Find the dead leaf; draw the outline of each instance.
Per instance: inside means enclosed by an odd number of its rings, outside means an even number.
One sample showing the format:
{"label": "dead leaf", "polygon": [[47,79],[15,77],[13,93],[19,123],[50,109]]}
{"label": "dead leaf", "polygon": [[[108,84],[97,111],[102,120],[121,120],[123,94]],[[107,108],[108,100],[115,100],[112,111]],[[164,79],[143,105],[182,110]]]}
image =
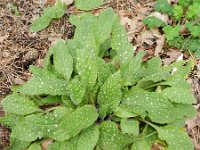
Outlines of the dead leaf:
{"label": "dead leaf", "polygon": [[166,23],[168,22],[169,18],[169,16],[165,14],[161,14],[160,12],[154,12],[147,17],[152,16],[153,16],[157,18]]}
{"label": "dead leaf", "polygon": [[148,31],[142,31],[141,33],[137,38],[136,43],[142,45],[144,43],[145,43],[150,46],[154,44],[155,43],[154,40],[155,38],[153,34],[150,30],[146,30]]}
{"label": "dead leaf", "polygon": [[14,79],[14,83],[18,85],[21,85],[25,83],[25,81],[18,77]]}
{"label": "dead leaf", "polygon": [[178,61],[176,60],[180,57],[178,56],[181,56],[182,53],[178,50],[172,49],[170,50],[166,53],[168,57],[167,58],[163,58],[163,64],[168,65],[172,63],[173,62]]}
{"label": "dead leaf", "polygon": [[45,139],[44,141],[43,139],[42,146],[42,150],[48,150],[48,146],[52,143],[52,139]]}
{"label": "dead leaf", "polygon": [[6,57],[8,58],[3,58],[0,60],[0,64],[3,65],[9,64],[13,59],[12,57]]}
{"label": "dead leaf", "polygon": [[155,56],[159,56],[160,53],[162,53],[162,49],[165,41],[165,36],[163,35],[161,35],[160,38],[159,37],[156,41],[155,53],[154,54]]}
{"label": "dead leaf", "polygon": [[75,0],[63,0],[61,1],[67,5],[71,5],[74,1]]}
{"label": "dead leaf", "polygon": [[10,36],[8,35],[4,35],[6,36],[0,36],[0,43],[1,43]]}

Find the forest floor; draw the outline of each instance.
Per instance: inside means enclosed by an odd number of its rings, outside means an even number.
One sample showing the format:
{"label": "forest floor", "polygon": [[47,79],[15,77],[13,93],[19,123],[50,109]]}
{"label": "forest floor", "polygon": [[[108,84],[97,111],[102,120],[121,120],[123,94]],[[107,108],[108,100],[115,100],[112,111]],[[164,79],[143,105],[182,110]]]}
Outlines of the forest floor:
{"label": "forest floor", "polygon": [[[68,8],[64,17],[58,20],[52,22],[50,26],[44,30],[38,33],[31,33],[29,29],[31,22],[41,14],[44,7],[54,4],[55,0],[48,0],[44,1],[34,0],[0,0],[0,100],[11,92],[11,85],[20,85],[26,82],[31,76],[31,74],[28,69],[30,65],[35,65],[41,67],[43,59],[47,53],[50,46],[54,43],[55,39],[61,38],[66,40],[71,38],[73,35],[74,27],[69,23],[68,19],[70,14],[76,14],[77,10],[72,5]],[[155,56],[159,56],[163,59],[163,64],[169,64],[176,61],[178,58],[183,57],[183,59],[188,59],[192,56],[186,53],[176,49],[168,48],[164,41],[164,36],[157,30],[148,30],[145,26],[142,21],[144,18],[152,13],[152,9],[155,2],[152,0],[145,0],[141,1],[133,0],[106,0],[107,5],[103,7],[112,6],[119,15],[122,24],[126,27],[130,42],[134,45],[136,50],[144,49],[148,55],[143,59],[146,60]],[[186,125],[185,126],[190,136],[193,140],[196,150],[200,150],[200,60],[196,59],[196,65],[193,71],[187,80],[193,86],[193,92],[197,99],[197,103],[193,106],[198,110],[198,114],[194,119],[186,121]],[[0,149],[2,149],[9,144],[9,135],[10,131],[6,127],[0,126]],[[11,8],[11,4],[17,7],[20,16],[16,16]],[[0,104],[0,116],[4,116],[4,112]],[[105,8],[101,8],[94,11],[97,15],[99,11]]]}

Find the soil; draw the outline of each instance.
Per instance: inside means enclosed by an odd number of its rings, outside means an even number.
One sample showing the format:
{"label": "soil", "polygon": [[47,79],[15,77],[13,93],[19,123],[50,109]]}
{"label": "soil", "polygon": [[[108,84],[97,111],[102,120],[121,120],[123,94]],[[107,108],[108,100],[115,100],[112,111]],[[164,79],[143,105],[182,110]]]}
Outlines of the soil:
{"label": "soil", "polygon": [[[56,0],[47,0],[45,4],[38,0],[0,0],[0,100],[11,92],[11,87],[14,85],[20,85],[26,82],[31,77],[31,73],[29,71],[29,65],[35,65],[41,67],[43,59],[47,53],[50,46],[54,43],[55,39],[61,38],[64,39],[70,39],[73,35],[74,28],[68,21],[69,15],[78,13],[73,6],[70,6],[67,11],[65,16],[59,20],[53,21],[48,28],[38,33],[33,33],[29,32],[30,23],[41,14],[43,9],[47,5],[53,5]],[[151,43],[150,40],[140,38],[146,35],[147,30],[141,22],[142,18],[150,14],[154,3],[154,0],[145,0],[141,1],[133,0],[106,0],[107,4],[105,7],[112,6],[120,16],[121,21],[126,27],[131,42],[136,46],[136,50],[145,49],[148,54],[145,59],[149,59],[155,55],[154,50],[156,46],[156,42]],[[199,85],[200,81],[200,64],[198,60],[196,60],[197,64],[193,72],[188,80],[192,85],[194,94],[197,98],[197,104],[194,105],[198,112],[198,116],[192,120],[186,122],[186,126],[188,133],[193,140],[196,150],[200,150],[200,89]],[[164,63],[169,63],[176,60],[180,53],[179,51],[171,49],[168,51],[160,52],[156,54],[162,57]],[[7,127],[0,126],[0,149],[6,148],[9,144],[9,137],[10,131]],[[14,11],[10,9],[8,4],[14,4],[17,8],[21,16],[16,16]],[[4,116],[4,112],[0,104],[0,116]],[[136,25],[129,23],[129,19],[132,20],[136,19]],[[188,54],[184,54],[184,58],[188,58]],[[94,14],[97,13],[101,10],[95,10]],[[134,32],[132,31],[134,26]]]}

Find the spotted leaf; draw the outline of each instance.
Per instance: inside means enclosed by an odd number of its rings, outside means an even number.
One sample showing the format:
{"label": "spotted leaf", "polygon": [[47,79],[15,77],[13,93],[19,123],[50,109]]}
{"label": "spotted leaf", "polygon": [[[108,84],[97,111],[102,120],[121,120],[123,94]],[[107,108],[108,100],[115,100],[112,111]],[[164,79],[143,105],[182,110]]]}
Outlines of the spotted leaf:
{"label": "spotted leaf", "polygon": [[91,126],[91,127],[82,132],[78,141],[77,148],[77,150],[93,150],[95,147],[99,139],[99,126]]}
{"label": "spotted leaf", "polygon": [[119,19],[116,19],[114,22],[112,30],[112,38],[111,45],[112,49],[116,50],[117,53],[119,58],[120,58],[121,63],[125,63],[127,60],[133,56],[134,49],[132,45],[128,42],[127,34],[124,27],[121,25]]}
{"label": "spotted leaf", "polygon": [[81,82],[79,78],[80,77],[75,77],[75,78],[71,80],[68,86],[70,94],[71,101],[76,105],[80,104],[81,103],[85,93],[85,85],[82,83]]}
{"label": "spotted leaf", "polygon": [[105,122],[103,122],[100,126],[100,137],[98,145],[101,149],[110,150],[122,150],[131,143],[132,143],[133,139],[131,136],[124,134],[118,130],[117,125],[116,123],[109,121]]}
{"label": "spotted leaf", "polygon": [[77,109],[73,112],[67,116],[63,119],[59,128],[60,129],[55,132],[56,136],[52,137],[60,141],[65,140],[77,135],[79,133],[83,130],[89,127],[90,126],[97,120],[98,116],[97,112],[94,106],[90,105],[86,105]]}
{"label": "spotted leaf", "polygon": [[139,88],[132,88],[129,92],[125,94],[123,99],[122,102],[124,104],[134,107],[141,107],[145,109],[148,113],[148,115],[151,119],[152,121],[160,123],[169,123],[174,121],[175,119],[174,112],[175,114],[175,109],[171,103],[166,99],[162,97],[157,93],[153,92],[149,92]]}
{"label": "spotted leaf", "polygon": [[196,100],[192,93],[193,92],[189,90],[184,88],[170,87],[171,88],[167,88],[163,90],[160,94],[164,97],[175,103],[190,104],[192,104],[196,102]]}
{"label": "spotted leaf", "polygon": [[94,31],[96,39],[100,44],[104,42],[106,40],[110,38],[110,33],[111,35],[112,28],[114,21],[116,18],[117,17],[112,8],[109,8],[104,11],[98,16],[97,21],[95,25]]}
{"label": "spotted leaf", "polygon": [[48,146],[48,150],[59,150],[57,149],[66,150],[77,150],[77,145],[79,137],[80,136],[76,136],[68,140],[62,141],[56,141]]}
{"label": "spotted leaf", "polygon": [[36,140],[37,138],[48,137],[55,139],[57,139],[53,137],[56,137],[56,132],[59,128],[60,123],[64,116],[66,116],[70,114],[72,110],[64,107],[57,107],[54,111],[53,113],[45,114],[47,115],[37,114],[33,114],[26,117],[25,117],[24,121],[23,121],[19,123],[13,128],[11,136],[16,138],[22,141],[27,141],[27,142]]}
{"label": "spotted leaf", "polygon": [[137,56],[131,59],[122,65],[120,69],[121,70],[122,78],[122,84],[125,86],[129,86],[133,85],[139,81],[141,78],[142,80],[143,74],[143,68],[141,67],[142,61],[142,57],[143,57],[145,53],[143,52],[141,52],[137,54]]}
{"label": "spotted leaf", "polygon": [[112,74],[102,86],[98,95],[98,103],[100,107],[100,110],[104,108],[107,109],[107,113],[111,113],[112,112],[116,109],[119,104],[121,100],[121,94],[122,96],[121,89],[121,80],[120,78],[121,76],[119,71],[114,74]]}
{"label": "spotted leaf", "polygon": [[20,93],[28,95],[40,95],[44,94],[55,95],[66,95],[68,94],[67,89],[67,81],[56,77],[55,75],[50,72],[40,69],[42,70],[37,70],[37,74],[21,87],[19,91]]}
{"label": "spotted leaf", "polygon": [[85,10],[90,10],[101,6],[102,4],[103,6],[103,1],[101,0],[91,0],[93,1],[89,0],[75,0],[75,5],[78,9]]}
{"label": "spotted leaf", "polygon": [[158,140],[157,133],[152,127],[151,127],[147,125],[142,132],[142,135],[141,133],[140,138],[136,138],[136,139],[133,144],[132,147],[132,149],[130,150],[150,150],[154,142],[156,142],[157,138]]}
{"label": "spotted leaf", "polygon": [[97,61],[98,69],[98,79],[101,84],[105,83],[106,80],[110,77],[112,73],[110,68],[108,64],[105,63],[105,61],[98,57]]}
{"label": "spotted leaf", "polygon": [[15,94],[15,93],[11,95],[10,95],[3,99],[2,103],[4,110],[5,111],[7,112],[16,114],[21,115],[26,115],[36,112],[41,112],[42,110],[37,107],[36,104],[27,97],[19,94]]}
{"label": "spotted leaf", "polygon": [[21,141],[16,139],[13,139],[11,136],[10,141],[10,146],[6,149],[9,150],[19,150],[26,149],[30,144],[30,142]]}
{"label": "spotted leaf", "polygon": [[53,49],[54,49],[53,52],[53,61],[55,69],[59,75],[60,74],[63,77],[69,81],[70,78],[73,71],[73,59],[69,52],[68,52],[67,48],[65,44],[62,40],[58,40],[54,46]]}
{"label": "spotted leaf", "polygon": [[157,128],[158,133],[158,137],[162,140],[165,140],[167,142],[168,146],[168,150],[178,150],[182,149],[193,150],[194,148],[194,147],[191,140],[190,139],[186,132],[183,131],[183,129],[180,129],[176,127],[170,126],[167,126],[163,127]]}
{"label": "spotted leaf", "polygon": [[44,11],[44,12],[41,17],[40,17],[33,22],[30,28],[30,29],[32,32],[36,32],[40,31],[49,26],[50,23],[52,19],[55,19],[60,18],[64,15],[66,7],[64,3],[63,3],[59,0],[58,0],[56,4],[54,6],[46,8]]}
{"label": "spotted leaf", "polygon": [[131,134],[135,136],[138,136],[139,132],[139,122],[137,120],[131,119],[122,119],[120,123],[121,128],[122,132],[122,133],[127,134],[125,133],[130,134]]}

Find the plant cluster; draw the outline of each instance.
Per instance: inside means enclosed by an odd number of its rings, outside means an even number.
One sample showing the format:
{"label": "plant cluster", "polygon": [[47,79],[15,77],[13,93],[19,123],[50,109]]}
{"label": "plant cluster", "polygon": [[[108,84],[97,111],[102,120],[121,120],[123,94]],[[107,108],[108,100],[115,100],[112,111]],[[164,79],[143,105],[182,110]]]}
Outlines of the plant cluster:
{"label": "plant cluster", "polygon": [[[74,38],[66,41],[59,40],[50,48],[49,52],[44,61],[43,68],[29,67],[34,76],[25,84],[17,87],[13,87],[12,94],[3,99],[2,104],[6,114],[5,116],[0,118],[0,123],[6,125],[11,128],[10,142],[11,144],[8,150],[20,150],[24,149],[33,150],[41,150],[41,144],[47,139],[52,139],[52,143],[48,146],[48,150],[149,150],[153,144],[159,144],[163,149],[174,150],[193,150],[193,144],[183,128],[184,120],[195,116],[196,112],[192,105],[196,101],[191,92],[191,87],[185,80],[193,66],[193,61],[179,61],[174,63],[169,66],[162,66],[161,59],[157,57],[145,62],[141,61],[146,52],[141,51],[133,58],[134,48],[128,41],[127,35],[117,16],[112,8],[108,8],[96,16],[90,13],[83,13],[78,16],[71,16],[70,21],[76,28]],[[105,57],[108,59],[105,63]]]}
{"label": "plant cluster", "polygon": [[182,50],[185,50],[193,52],[196,57],[200,57],[200,38],[199,40],[200,34],[200,1],[198,0],[179,0],[178,3],[173,5],[169,4],[167,0],[158,0],[154,6],[154,10],[163,14],[167,14],[172,20],[172,23],[168,23],[163,21],[161,17],[153,16],[149,16],[144,19],[144,23],[150,28],[161,28],[164,33],[166,37],[168,45]]}

